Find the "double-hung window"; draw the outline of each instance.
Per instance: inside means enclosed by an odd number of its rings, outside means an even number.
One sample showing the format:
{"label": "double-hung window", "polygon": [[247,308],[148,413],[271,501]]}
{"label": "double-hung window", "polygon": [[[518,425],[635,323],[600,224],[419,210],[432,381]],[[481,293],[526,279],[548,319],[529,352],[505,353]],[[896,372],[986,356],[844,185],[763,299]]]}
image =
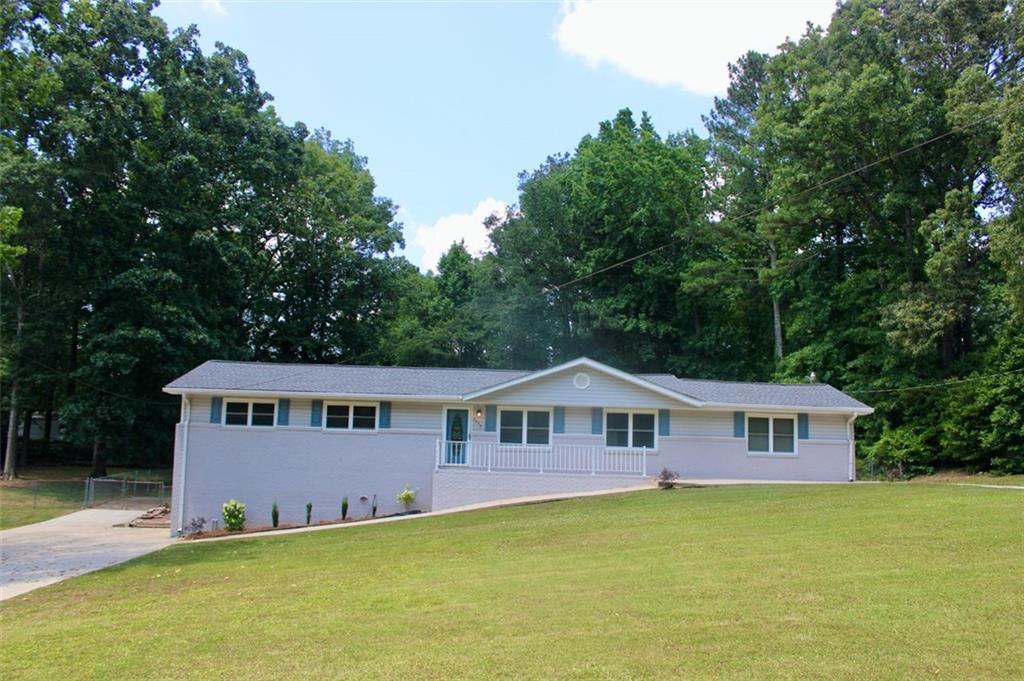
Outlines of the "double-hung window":
{"label": "double-hung window", "polygon": [[225,401],[223,423],[228,426],[246,426],[269,427],[274,425],[276,413],[276,402],[256,401],[229,400]]}
{"label": "double-hung window", "polygon": [[643,447],[652,449],[656,447],[655,427],[656,419],[654,413],[646,412],[621,412],[609,411],[606,415],[605,431],[607,447]]}
{"label": "double-hung window", "polygon": [[748,449],[749,453],[768,454],[795,454],[795,419],[790,417],[758,416],[748,416],[747,421],[747,429]]}
{"label": "double-hung window", "polygon": [[505,444],[550,445],[551,412],[546,410],[512,410],[500,409],[499,414],[499,442]]}
{"label": "double-hung window", "polygon": [[351,404],[327,403],[325,409],[324,428],[328,430],[375,430],[377,426],[377,404]]}

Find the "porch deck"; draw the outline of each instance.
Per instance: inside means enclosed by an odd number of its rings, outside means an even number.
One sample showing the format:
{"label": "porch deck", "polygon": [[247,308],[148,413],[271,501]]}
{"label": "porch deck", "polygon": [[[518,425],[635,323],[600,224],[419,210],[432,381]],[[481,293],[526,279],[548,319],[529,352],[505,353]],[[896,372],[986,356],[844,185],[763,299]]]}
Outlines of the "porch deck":
{"label": "porch deck", "polygon": [[602,446],[567,444],[539,445],[522,445],[493,442],[457,441],[438,440],[436,447],[436,467],[491,471],[549,473],[586,475],[645,476],[649,450],[645,448],[611,448]]}

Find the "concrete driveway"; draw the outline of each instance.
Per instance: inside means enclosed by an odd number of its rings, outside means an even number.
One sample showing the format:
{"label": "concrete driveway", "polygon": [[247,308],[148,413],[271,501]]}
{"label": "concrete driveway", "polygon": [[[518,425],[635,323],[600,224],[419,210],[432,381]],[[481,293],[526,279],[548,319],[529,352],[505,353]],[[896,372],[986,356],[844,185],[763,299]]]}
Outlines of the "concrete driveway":
{"label": "concrete driveway", "polygon": [[173,542],[166,528],[154,529],[119,527],[114,526],[129,522],[141,513],[136,510],[87,509],[47,521],[0,532],[0,601],[71,577],[120,563],[159,549]]}

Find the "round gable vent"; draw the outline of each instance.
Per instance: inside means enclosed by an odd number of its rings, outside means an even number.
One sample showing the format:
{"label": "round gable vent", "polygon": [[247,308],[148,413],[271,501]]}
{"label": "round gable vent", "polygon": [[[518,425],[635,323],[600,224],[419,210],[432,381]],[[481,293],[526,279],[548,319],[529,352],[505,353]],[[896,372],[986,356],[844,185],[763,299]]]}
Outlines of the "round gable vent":
{"label": "round gable vent", "polygon": [[581,372],[576,374],[573,378],[573,382],[574,386],[578,389],[583,390],[589,387],[591,382],[590,375]]}

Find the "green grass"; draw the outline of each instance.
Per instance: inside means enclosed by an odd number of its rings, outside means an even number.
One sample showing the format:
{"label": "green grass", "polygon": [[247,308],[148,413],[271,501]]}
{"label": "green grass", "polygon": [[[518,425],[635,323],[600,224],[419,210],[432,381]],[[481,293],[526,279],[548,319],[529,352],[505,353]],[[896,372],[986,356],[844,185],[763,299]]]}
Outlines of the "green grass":
{"label": "green grass", "polygon": [[943,485],[839,485],[712,488],[641,492],[277,537],[178,545],[124,565],[81,577],[0,604],[0,663],[5,679],[552,678],[902,678],[993,679],[1020,676],[1024,658],[1024,492]]}
{"label": "green grass", "polygon": [[1024,486],[1024,475],[1017,474],[1013,475],[994,475],[990,473],[969,473],[962,471],[952,470],[950,471],[939,471],[931,475],[915,477],[911,481],[917,483],[954,483],[979,484],[1009,486]]}
{"label": "green grass", "polygon": [[[84,480],[90,469],[84,466],[27,467],[18,471],[19,479],[10,482],[0,481],[0,531],[50,519],[82,509],[84,495]],[[169,479],[169,471],[158,470],[142,471],[126,468],[110,468],[107,472],[111,475],[131,474],[132,479]]]}

